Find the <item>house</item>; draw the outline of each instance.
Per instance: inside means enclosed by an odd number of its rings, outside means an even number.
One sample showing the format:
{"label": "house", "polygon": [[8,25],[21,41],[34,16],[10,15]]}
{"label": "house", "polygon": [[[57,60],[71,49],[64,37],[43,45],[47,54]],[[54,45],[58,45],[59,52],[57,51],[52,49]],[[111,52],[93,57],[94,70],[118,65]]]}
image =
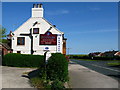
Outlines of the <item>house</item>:
{"label": "house", "polygon": [[8,53],[12,53],[12,50],[7,43],[1,43],[0,41],[0,55],[3,55],[1,56],[8,54]]}
{"label": "house", "polygon": [[103,53],[100,53],[98,56],[110,57],[114,57],[115,53],[119,52],[117,51],[113,51],[115,50],[111,51],[107,51]]}
{"label": "house", "polygon": [[18,28],[13,32],[10,33],[12,37],[11,38],[11,47],[13,51],[13,53],[29,54],[38,55],[44,55],[44,54],[47,50],[50,54],[53,53],[61,53],[65,55],[66,53],[66,40],[68,39],[64,38],[64,33],[57,29],[55,25],[53,25],[44,18],[44,12],[43,5],[41,4],[34,4],[32,10],[31,18],[30,18],[25,22]]}
{"label": "house", "polygon": [[94,57],[92,56],[97,56],[102,52],[92,52],[94,53],[90,53],[87,55]]}
{"label": "house", "polygon": [[116,56],[120,56],[120,51],[119,51],[114,54]]}
{"label": "house", "polygon": [[98,54],[98,56],[105,56],[104,53],[100,52],[102,53]]}

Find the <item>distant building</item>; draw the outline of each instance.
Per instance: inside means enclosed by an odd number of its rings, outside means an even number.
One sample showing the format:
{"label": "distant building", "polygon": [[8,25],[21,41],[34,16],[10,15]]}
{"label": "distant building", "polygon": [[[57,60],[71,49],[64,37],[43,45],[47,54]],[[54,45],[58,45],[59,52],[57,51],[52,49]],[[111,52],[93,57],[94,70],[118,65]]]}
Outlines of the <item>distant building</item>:
{"label": "distant building", "polygon": [[120,56],[120,51],[119,51],[114,54],[116,56]]}
{"label": "distant building", "polygon": [[94,53],[89,53],[89,56],[93,56],[91,57],[96,56],[97,56],[102,52],[92,52]]}
{"label": "distant building", "polygon": [[119,52],[117,51],[113,51],[115,50],[111,51],[104,52],[104,55],[107,57],[113,57],[116,52]]}
{"label": "distant building", "polygon": [[1,55],[5,55],[9,53],[12,53],[12,50],[7,43],[1,43],[0,41],[0,53]]}
{"label": "distant building", "polygon": [[100,56],[111,57],[115,56],[115,53],[119,52],[117,51],[113,51],[115,50],[111,51],[107,51],[103,53],[101,53],[97,56]]}
{"label": "distant building", "polygon": [[100,53],[100,54],[97,55],[99,56],[105,56],[104,53]]}
{"label": "distant building", "polygon": [[48,51],[49,49],[49,53],[61,53],[65,55],[66,53],[66,40],[68,39],[64,38],[64,33],[57,29],[55,25],[53,25],[46,20],[43,16],[44,16],[44,10],[42,4],[34,4],[32,9],[32,13],[31,18],[30,18],[18,28],[13,32],[11,32],[12,36],[11,41],[12,45],[11,43],[11,48],[13,49],[13,53],[29,54],[38,55],[43,55],[47,49]]}
{"label": "distant building", "polygon": [[93,56],[91,57],[96,56],[100,56],[107,57],[120,56],[120,52],[116,51],[113,50],[113,51],[100,52],[89,53],[89,56]]}

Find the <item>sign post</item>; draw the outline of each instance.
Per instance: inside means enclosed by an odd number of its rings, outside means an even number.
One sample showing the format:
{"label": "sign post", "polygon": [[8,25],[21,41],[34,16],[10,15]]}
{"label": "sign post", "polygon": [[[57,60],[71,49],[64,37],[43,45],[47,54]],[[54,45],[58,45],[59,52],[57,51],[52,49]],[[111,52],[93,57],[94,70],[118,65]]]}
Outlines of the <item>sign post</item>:
{"label": "sign post", "polygon": [[46,71],[46,55],[49,50],[43,50],[45,51],[44,56],[44,69],[45,79],[45,81],[47,76]]}

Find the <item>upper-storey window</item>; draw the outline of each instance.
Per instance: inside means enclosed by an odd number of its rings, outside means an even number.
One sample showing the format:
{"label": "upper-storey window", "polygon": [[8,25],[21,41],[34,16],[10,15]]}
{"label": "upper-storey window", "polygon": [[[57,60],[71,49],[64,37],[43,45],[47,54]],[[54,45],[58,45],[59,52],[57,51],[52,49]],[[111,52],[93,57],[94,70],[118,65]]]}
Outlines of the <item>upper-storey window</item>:
{"label": "upper-storey window", "polygon": [[17,37],[17,45],[25,45],[25,37]]}
{"label": "upper-storey window", "polygon": [[39,34],[39,28],[33,28],[33,34]]}

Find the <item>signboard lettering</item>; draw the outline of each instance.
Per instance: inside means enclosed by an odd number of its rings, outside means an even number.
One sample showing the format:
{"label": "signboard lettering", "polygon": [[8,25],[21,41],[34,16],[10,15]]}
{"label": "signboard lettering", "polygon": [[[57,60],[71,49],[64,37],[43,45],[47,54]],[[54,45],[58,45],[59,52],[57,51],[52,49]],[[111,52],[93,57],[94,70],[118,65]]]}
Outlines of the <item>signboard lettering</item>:
{"label": "signboard lettering", "polygon": [[57,45],[57,35],[56,34],[52,34],[52,33],[48,31],[49,32],[47,32],[44,34],[40,34],[40,45]]}

